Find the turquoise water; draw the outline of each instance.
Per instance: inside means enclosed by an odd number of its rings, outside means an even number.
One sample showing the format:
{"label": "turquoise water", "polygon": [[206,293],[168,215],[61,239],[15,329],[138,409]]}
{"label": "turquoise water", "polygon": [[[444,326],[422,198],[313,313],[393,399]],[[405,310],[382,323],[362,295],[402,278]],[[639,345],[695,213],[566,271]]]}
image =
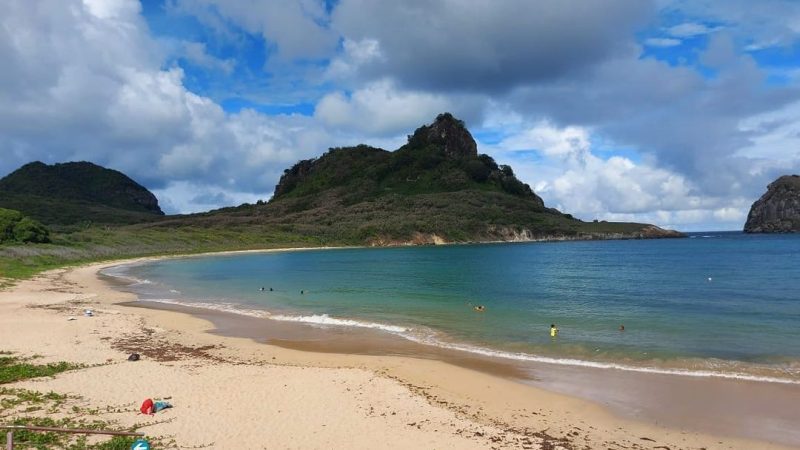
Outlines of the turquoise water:
{"label": "turquoise water", "polygon": [[[426,247],[321,250],[230,255],[160,261],[112,269],[107,273],[137,280],[133,287],[143,298],[190,304],[324,326],[371,327],[417,341],[510,358],[652,370],[769,378],[800,381],[800,235],[746,235],[739,233],[699,233],[687,239],[498,244]],[[551,322],[561,330],[557,340],[548,336]],[[476,313],[470,305],[485,305],[485,313]]]}

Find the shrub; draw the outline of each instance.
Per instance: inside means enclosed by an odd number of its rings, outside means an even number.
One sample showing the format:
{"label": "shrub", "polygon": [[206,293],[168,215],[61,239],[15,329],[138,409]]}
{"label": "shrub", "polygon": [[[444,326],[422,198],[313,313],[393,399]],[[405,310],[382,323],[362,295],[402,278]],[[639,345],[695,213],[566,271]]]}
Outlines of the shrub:
{"label": "shrub", "polygon": [[0,243],[14,240],[14,229],[16,225],[23,217],[18,211],[0,208]]}
{"label": "shrub", "polygon": [[18,211],[8,209],[0,208],[0,243],[12,242],[25,243],[38,243],[49,242],[49,231],[40,223],[34,220],[24,216]]}
{"label": "shrub", "polygon": [[42,243],[49,242],[49,231],[41,224],[27,217],[23,217],[15,226],[13,232],[14,240],[25,243]]}

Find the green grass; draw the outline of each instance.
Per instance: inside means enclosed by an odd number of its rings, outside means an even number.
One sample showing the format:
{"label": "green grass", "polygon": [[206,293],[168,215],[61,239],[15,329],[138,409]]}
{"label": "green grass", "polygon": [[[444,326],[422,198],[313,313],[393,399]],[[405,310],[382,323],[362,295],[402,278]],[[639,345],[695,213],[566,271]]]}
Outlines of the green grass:
{"label": "green grass", "polygon": [[[81,401],[80,397],[50,392],[45,393],[17,388],[8,388],[0,386],[0,423],[11,425],[90,429],[94,430],[137,431],[133,429],[120,430],[117,423],[97,417],[101,410],[108,412],[127,412],[126,407],[87,408],[74,405],[74,401]],[[85,435],[51,432],[44,432],[21,430],[13,430],[15,448],[26,449],[52,449],[56,448],[74,450],[128,450],[136,438],[125,436],[101,436],[99,441],[89,444]],[[5,448],[6,430],[0,430],[0,447]],[[155,444],[164,444],[161,439],[156,438]]]}
{"label": "green grass", "polygon": [[[128,450],[137,438],[132,436],[115,436],[105,441],[88,444],[86,437],[66,433],[20,430],[13,430],[13,437],[15,448],[29,448],[47,450],[58,448],[69,450]],[[8,424],[13,425],[64,428],[76,428],[96,430],[111,430],[116,428],[113,423],[102,420],[89,420],[68,417],[59,419],[54,419],[50,417],[17,417]],[[6,442],[5,431],[0,438],[0,444],[5,448]]]}
{"label": "green grass", "polygon": [[80,368],[80,365],[66,362],[51,363],[41,365],[33,364],[28,360],[13,356],[2,356],[0,359],[0,384],[5,384],[17,381],[40,377],[53,376],[59,373]]}

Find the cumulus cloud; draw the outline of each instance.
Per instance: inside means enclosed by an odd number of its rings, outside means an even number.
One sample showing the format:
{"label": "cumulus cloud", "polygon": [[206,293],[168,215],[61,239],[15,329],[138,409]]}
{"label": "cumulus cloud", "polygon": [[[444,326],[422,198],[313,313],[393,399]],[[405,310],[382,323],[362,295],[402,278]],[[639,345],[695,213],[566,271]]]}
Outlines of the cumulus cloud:
{"label": "cumulus cloud", "polygon": [[[617,220],[656,223],[681,229],[717,227],[735,228],[741,225],[737,221],[745,216],[749,205],[744,198],[729,199],[725,196],[702,196],[690,180],[678,173],[657,167],[646,161],[635,161],[623,156],[597,157],[590,130],[578,126],[558,127],[545,121],[525,125],[518,117],[517,130],[494,145],[482,145],[483,150],[493,154],[498,160],[513,164],[519,177],[533,186],[547,204],[586,220]],[[533,161],[526,161],[525,154],[532,151],[540,155]]]}
{"label": "cumulus cloud", "polygon": [[451,111],[468,122],[474,118],[484,103],[480,100],[466,96],[456,97],[417,91],[398,90],[390,80],[383,80],[370,83],[348,95],[339,91],[327,94],[318,103],[315,110],[315,117],[328,126],[342,129],[359,131],[363,134],[382,135],[393,135],[407,133],[444,111]]}
{"label": "cumulus cloud", "polygon": [[670,27],[666,30],[669,35],[680,38],[689,38],[710,33],[718,29],[715,27],[710,27],[702,23],[687,22],[676,25]]}
{"label": "cumulus cloud", "polygon": [[[755,50],[768,47],[792,47],[800,37],[800,3],[794,0],[706,0],[702,1],[690,0],[658,0],[660,9],[666,14],[695,18],[695,24],[711,23],[722,24],[725,30],[735,34],[741,39],[749,43],[749,50]],[[679,27],[678,31],[693,31],[690,26],[683,30]]]}
{"label": "cumulus cloud", "polygon": [[331,25],[345,38],[355,42],[368,41],[383,58],[370,58],[359,62],[358,72],[362,79],[379,79],[390,75],[403,86],[442,91],[464,90],[490,92],[503,91],[520,84],[550,79],[583,69],[613,54],[628,44],[631,31],[645,21],[650,12],[649,3],[636,0],[592,0],[582,2],[579,9],[557,0],[530,1],[522,0],[491,1],[483,0],[470,2],[469,7],[456,0],[371,1],[363,0],[342,0],[333,11]]}
{"label": "cumulus cloud", "polygon": [[[0,74],[0,174],[36,158],[47,162],[86,159],[124,171],[157,192],[169,211],[193,211],[269,197],[282,170],[301,158],[317,156],[330,146],[364,143],[395,149],[413,129],[446,109],[465,121],[477,136],[492,136],[480,149],[509,164],[550,203],[587,218],[653,221],[662,224],[734,224],[775,175],[800,169],[799,77],[787,72],[779,83],[770,81],[775,72],[760,66],[747,52],[774,45],[792,48],[800,34],[800,6],[791,1],[589,0],[576,7],[557,0],[478,0],[467,4],[454,0],[414,0],[402,2],[346,0],[330,5],[318,0],[274,2],[168,0],[166,9],[192,15],[235,49],[242,39],[263,41],[264,72],[253,74],[258,88],[247,101],[272,105],[298,98],[313,105],[313,115],[268,115],[251,108],[229,113],[205,93],[188,90],[186,81],[200,69],[217,75],[212,84],[252,94],[237,84],[238,58],[216,57],[196,37],[152,37],[137,1],[55,0],[37,2],[11,0],[0,4],[0,57],[6,63]],[[667,62],[644,56],[643,47],[673,47],[700,35],[690,61]],[[653,28],[637,43],[645,24]]]}
{"label": "cumulus cloud", "polygon": [[195,42],[183,41],[181,44],[180,54],[192,63],[203,67],[221,71],[229,75],[234,70],[236,63],[234,59],[230,58],[223,59],[217,58],[209,54],[204,43],[200,42]]}
{"label": "cumulus cloud", "polygon": [[[268,198],[281,171],[300,158],[320,153],[335,139],[315,125],[310,118],[299,116],[267,116],[247,109],[230,115],[212,100],[187,90],[183,83],[184,71],[179,67],[162,68],[161,49],[148,34],[136,2],[87,2],[58,0],[35,8],[25,1],[4,2],[0,16],[0,58],[11,63],[0,73],[0,148],[4,149],[0,172],[6,173],[34,159],[50,162],[88,160],[123,171],[145,185],[168,195],[182,195],[180,189],[170,190],[172,184],[182,181],[204,186],[207,192],[226,192],[224,199]],[[190,205],[193,197],[182,196],[183,200],[172,201],[184,211],[198,209]]]}
{"label": "cumulus cloud", "polygon": [[645,40],[645,45],[653,47],[662,47],[662,48],[678,46],[682,44],[682,41],[678,39],[668,38],[649,38]]}
{"label": "cumulus cloud", "polygon": [[219,17],[235,24],[250,33],[261,35],[266,43],[275,50],[274,58],[282,62],[298,59],[315,59],[330,57],[338,44],[338,36],[323,24],[327,21],[327,14],[324,2],[315,0],[302,0],[255,2],[248,0],[177,0],[173,7],[193,14],[202,19],[213,18],[215,26],[220,26]]}

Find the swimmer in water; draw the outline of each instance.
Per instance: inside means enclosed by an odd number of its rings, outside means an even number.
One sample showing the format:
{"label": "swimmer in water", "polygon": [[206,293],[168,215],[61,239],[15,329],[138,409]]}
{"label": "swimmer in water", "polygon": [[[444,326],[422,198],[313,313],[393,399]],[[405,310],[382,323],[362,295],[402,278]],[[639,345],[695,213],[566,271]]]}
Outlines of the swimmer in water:
{"label": "swimmer in water", "polygon": [[551,324],[550,331],[550,336],[553,338],[555,338],[558,334],[559,331],[554,324]]}
{"label": "swimmer in water", "polygon": [[262,287],[258,290],[263,291],[265,291],[265,289],[266,288]]}
{"label": "swimmer in water", "polygon": [[621,332],[624,332],[625,330],[625,328],[623,324],[621,324],[619,328],[620,333]]}
{"label": "swimmer in water", "polygon": [[485,311],[485,307],[482,305],[477,305],[479,306],[475,306],[474,309],[477,312],[483,312]]}

